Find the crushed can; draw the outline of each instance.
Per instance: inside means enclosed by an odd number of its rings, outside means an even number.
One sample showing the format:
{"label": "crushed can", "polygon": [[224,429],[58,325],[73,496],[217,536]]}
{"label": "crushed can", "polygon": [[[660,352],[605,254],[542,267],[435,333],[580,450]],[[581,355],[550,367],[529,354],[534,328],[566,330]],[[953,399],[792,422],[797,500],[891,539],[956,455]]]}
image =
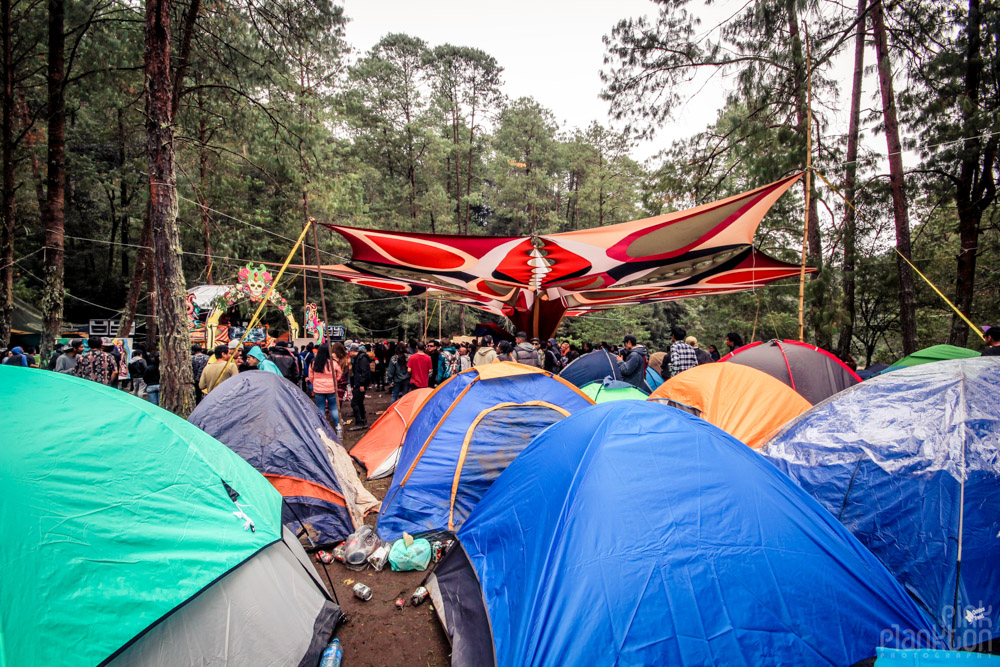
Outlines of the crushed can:
{"label": "crushed can", "polygon": [[337,561],[342,563],[346,563],[346,555],[345,542],[342,542],[333,549],[332,555],[333,559]]}
{"label": "crushed can", "polygon": [[365,601],[369,601],[372,599],[373,595],[371,588],[361,582],[354,584],[353,591],[354,596],[359,599]]}
{"label": "crushed can", "polygon": [[377,571],[381,571],[387,563],[390,549],[390,545],[386,544],[383,544],[368,557],[368,563]]}
{"label": "crushed can", "polygon": [[334,559],[333,555],[325,551],[318,551],[315,555],[316,561],[321,563],[328,564],[332,563]]}
{"label": "crushed can", "polygon": [[416,589],[412,595],[410,599],[412,606],[418,606],[425,600],[429,597],[429,591],[425,587],[421,586]]}
{"label": "crushed can", "polygon": [[395,606],[396,610],[401,610],[406,606],[406,601],[404,597],[400,597],[395,600]]}

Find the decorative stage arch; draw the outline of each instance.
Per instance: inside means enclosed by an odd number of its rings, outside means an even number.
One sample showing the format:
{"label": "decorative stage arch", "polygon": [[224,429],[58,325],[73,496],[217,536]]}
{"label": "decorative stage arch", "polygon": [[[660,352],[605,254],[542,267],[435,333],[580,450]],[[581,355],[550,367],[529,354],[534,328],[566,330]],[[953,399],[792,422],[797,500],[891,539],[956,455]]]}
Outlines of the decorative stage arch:
{"label": "decorative stage arch", "polygon": [[784,192],[802,176],[798,174],[763,187],[710,204],[647,219],[577,231],[526,237],[497,237],[387,232],[326,224],[349,241],[353,252],[349,264],[321,266],[320,272],[357,284],[403,294],[447,299],[510,318],[516,328],[544,338],[552,336],[563,318],[619,307],[707,295],[726,294],[751,289],[798,274],[801,267],[772,258],[753,247],[753,237],[764,215]]}
{"label": "decorative stage arch", "polygon": [[[256,304],[263,299],[273,281],[271,274],[264,265],[255,266],[251,262],[239,270],[236,285],[200,285],[187,290],[187,302],[189,331],[192,343],[200,343],[209,348],[228,342],[230,338],[229,326],[225,314],[233,306],[245,302]],[[288,321],[290,339],[298,338],[299,326],[286,299],[276,290],[272,290],[267,300],[269,304],[279,309]],[[268,346],[274,342],[268,333],[262,344]],[[201,314],[205,310],[208,314],[202,319]]]}

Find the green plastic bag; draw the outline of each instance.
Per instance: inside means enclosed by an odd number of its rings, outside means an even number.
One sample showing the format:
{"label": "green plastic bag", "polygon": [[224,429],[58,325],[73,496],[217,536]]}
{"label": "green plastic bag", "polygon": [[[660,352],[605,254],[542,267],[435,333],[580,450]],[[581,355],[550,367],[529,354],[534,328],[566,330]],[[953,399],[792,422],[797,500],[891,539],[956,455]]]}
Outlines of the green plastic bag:
{"label": "green plastic bag", "polygon": [[422,538],[414,539],[411,546],[407,547],[402,537],[394,542],[390,550],[388,558],[393,571],[425,570],[430,562],[431,558],[431,547],[429,541]]}

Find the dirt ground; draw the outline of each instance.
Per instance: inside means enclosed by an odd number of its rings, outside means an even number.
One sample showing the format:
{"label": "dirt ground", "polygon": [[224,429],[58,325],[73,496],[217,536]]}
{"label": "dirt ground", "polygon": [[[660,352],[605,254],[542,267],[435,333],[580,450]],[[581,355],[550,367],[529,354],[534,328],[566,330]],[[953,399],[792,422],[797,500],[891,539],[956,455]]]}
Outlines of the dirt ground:
{"label": "dirt ground", "polygon": [[[343,664],[352,667],[364,665],[381,666],[389,664],[438,666],[450,664],[450,646],[429,599],[416,608],[409,604],[410,595],[422,582],[433,565],[425,572],[393,572],[388,565],[380,573],[370,568],[359,572],[349,570],[338,561],[328,565],[316,564],[317,571],[336,594],[347,620],[336,628],[335,636],[340,638],[344,653]],[[370,391],[366,399],[368,421],[371,425],[391,403],[391,393]],[[355,461],[355,466],[366,487],[380,500],[384,498],[391,482],[391,477],[367,482],[362,467]],[[372,589],[373,597],[369,602],[361,601],[353,596],[352,588],[355,582],[362,582]],[[349,451],[367,431],[353,432],[345,424],[344,445]],[[408,602],[402,610],[396,610],[395,601],[400,596]],[[342,406],[342,418],[351,419],[350,405]],[[374,527],[376,515],[373,511],[365,520]]]}

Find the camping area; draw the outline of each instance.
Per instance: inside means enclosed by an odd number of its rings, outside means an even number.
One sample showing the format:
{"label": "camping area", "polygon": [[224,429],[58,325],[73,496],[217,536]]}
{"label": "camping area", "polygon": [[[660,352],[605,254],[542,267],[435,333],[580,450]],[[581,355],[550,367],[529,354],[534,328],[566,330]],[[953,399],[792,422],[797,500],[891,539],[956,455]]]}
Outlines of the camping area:
{"label": "camping area", "polygon": [[647,0],[474,3],[447,0],[0,0],[0,667],[496,666],[609,665],[913,667],[1000,666],[1000,5],[994,0]]}

